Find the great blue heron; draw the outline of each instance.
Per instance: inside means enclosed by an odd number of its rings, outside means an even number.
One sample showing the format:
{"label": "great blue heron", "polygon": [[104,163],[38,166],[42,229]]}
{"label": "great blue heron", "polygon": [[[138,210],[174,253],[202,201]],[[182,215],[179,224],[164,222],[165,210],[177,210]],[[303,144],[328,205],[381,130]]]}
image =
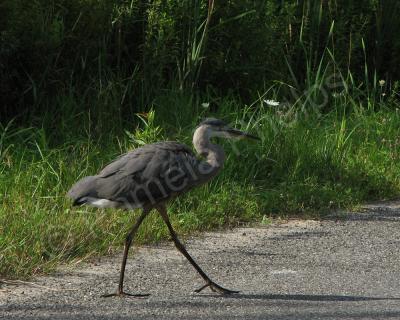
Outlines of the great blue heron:
{"label": "great blue heron", "polygon": [[123,291],[124,275],[128,252],[134,236],[144,219],[152,209],[156,209],[164,221],[177,248],[194,267],[206,283],[195,292],[199,292],[208,286],[213,291],[225,294],[229,294],[237,292],[222,287],[211,280],[208,276],[196,263],[179,240],[169,220],[165,204],[171,199],[187,191],[208,181],[220,171],[225,159],[223,148],[210,142],[211,137],[237,138],[259,138],[230,127],[224,122],[217,119],[209,118],[200,123],[194,133],[193,140],[194,147],[198,153],[205,161],[199,160],[193,152],[185,145],[172,141],[153,143],[136,149],[118,158],[107,166],[96,175],[86,177],[77,182],[69,191],[67,195],[73,200],[73,205],[89,205],[101,208],[120,208],[129,209],[142,208],[142,213],[127,236],[124,249],[118,289],[116,293],[104,295],[105,296],[146,296],[138,294],[128,294]]}

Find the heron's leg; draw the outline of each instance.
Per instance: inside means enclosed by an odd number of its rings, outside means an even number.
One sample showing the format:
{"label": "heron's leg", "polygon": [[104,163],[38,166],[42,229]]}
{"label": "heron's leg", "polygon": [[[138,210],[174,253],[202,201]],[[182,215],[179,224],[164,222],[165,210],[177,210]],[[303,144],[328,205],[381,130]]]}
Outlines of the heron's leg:
{"label": "heron's leg", "polygon": [[238,293],[238,291],[234,291],[226,289],[220,286],[211,280],[208,276],[199,266],[190,255],[187,251],[184,246],[179,240],[176,233],[173,228],[170,222],[165,206],[158,206],[157,209],[163,219],[169,230],[171,236],[177,249],[181,252],[197,271],[200,275],[206,282],[206,284],[200,288],[194,291],[199,292],[208,287],[214,292],[218,292],[223,294],[227,294]]}
{"label": "heron's leg", "polygon": [[127,236],[125,241],[123,257],[120,271],[120,275],[118,289],[116,293],[108,294],[103,295],[102,297],[120,296],[124,296],[143,297],[148,296],[148,294],[133,294],[125,293],[123,290],[123,284],[126,264],[128,255],[129,249],[132,243],[134,237],[139,227],[147,215],[150,211],[151,210],[145,209],[144,208],[142,213],[137,220],[131,230]]}

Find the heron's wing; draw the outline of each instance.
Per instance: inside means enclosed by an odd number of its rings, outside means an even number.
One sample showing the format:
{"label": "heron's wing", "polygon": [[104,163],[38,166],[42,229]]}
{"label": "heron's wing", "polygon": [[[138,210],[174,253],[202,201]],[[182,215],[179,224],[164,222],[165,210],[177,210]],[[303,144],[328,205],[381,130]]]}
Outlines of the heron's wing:
{"label": "heron's wing", "polygon": [[[176,153],[184,153],[189,155],[195,159],[196,158],[192,150],[186,146],[186,145],[171,141],[164,142],[160,142],[147,145],[141,147],[122,155],[102,169],[99,173],[98,176],[105,178],[108,176],[121,172],[131,175],[144,170],[149,162],[157,153],[157,151],[161,151],[163,150],[170,151]],[[158,157],[155,158],[159,158],[159,154]]]}
{"label": "heron's wing", "polygon": [[138,204],[156,202],[161,199],[170,197],[173,193],[185,191],[190,186],[196,178],[193,173],[199,161],[187,146],[174,142],[161,142],[144,146],[122,156],[105,167],[98,175],[97,187],[96,189],[99,197],[115,201],[119,201]]}

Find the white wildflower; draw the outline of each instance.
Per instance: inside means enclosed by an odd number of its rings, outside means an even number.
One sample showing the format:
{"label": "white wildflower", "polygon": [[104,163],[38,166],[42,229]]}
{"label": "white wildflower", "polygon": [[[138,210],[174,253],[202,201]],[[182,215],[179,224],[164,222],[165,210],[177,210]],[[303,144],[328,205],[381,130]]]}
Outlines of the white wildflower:
{"label": "white wildflower", "polygon": [[386,82],[384,81],[386,80],[379,80],[379,84],[382,88],[384,86]]}
{"label": "white wildflower", "polygon": [[200,105],[204,108],[208,108],[210,104],[209,102],[205,102]]}
{"label": "white wildflower", "polygon": [[270,106],[279,106],[280,104],[280,102],[273,100],[264,100],[265,103]]}

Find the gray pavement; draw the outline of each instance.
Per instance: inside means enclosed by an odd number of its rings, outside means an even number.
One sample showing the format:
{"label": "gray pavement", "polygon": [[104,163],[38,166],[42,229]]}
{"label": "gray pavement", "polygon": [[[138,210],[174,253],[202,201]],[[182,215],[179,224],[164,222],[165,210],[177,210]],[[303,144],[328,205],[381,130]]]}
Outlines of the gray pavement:
{"label": "gray pavement", "polygon": [[292,220],[285,223],[277,223],[267,227],[240,228],[229,231],[208,233],[185,241],[188,250],[214,281],[228,288],[242,292],[231,296],[221,296],[205,290],[200,295],[192,292],[204,283],[192,267],[175,249],[171,243],[164,243],[158,246],[138,248],[128,261],[125,285],[129,293],[150,293],[149,298],[100,298],[101,294],[114,291],[117,285],[120,261],[120,255],[105,258],[73,268],[65,267],[54,275],[33,280],[29,283],[18,283],[3,285],[0,291],[0,318],[5,319],[214,319],[297,319],[302,320],[327,319],[400,319],[400,202],[388,202],[368,206],[360,213],[333,215],[321,221]]}

